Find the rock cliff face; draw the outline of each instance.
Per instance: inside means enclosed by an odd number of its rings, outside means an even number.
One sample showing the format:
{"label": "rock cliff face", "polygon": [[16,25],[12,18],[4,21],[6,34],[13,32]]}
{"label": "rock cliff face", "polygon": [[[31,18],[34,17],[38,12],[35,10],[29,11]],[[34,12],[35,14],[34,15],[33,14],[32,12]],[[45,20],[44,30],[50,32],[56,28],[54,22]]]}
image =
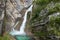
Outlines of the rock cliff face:
{"label": "rock cliff face", "polygon": [[[7,30],[9,28],[9,29],[12,30],[10,29],[12,27],[15,27],[13,26],[17,23],[16,22],[20,20],[20,19],[22,16],[20,13],[21,11],[24,7],[20,1],[21,0],[16,1],[18,0],[7,0],[6,5],[6,20],[7,18],[6,25]],[[8,27],[10,24],[10,27],[10,28],[9,27]],[[19,20],[18,19],[19,17]]]}
{"label": "rock cliff face", "polygon": [[[32,0],[0,0],[0,26],[1,24],[0,29],[0,33],[1,35],[2,25],[3,25],[5,31],[9,31],[7,32],[11,31],[14,26],[15,26],[15,29],[18,30],[19,29],[21,24],[23,20],[23,15],[24,17],[25,12],[27,9],[25,8],[27,8],[32,4]],[[16,24],[18,21],[19,23],[16,25]]]}
{"label": "rock cliff face", "polygon": [[5,7],[5,1],[4,0],[0,0],[0,34],[2,35],[3,28],[2,24],[3,26],[3,21],[4,15],[5,9],[4,11]]}

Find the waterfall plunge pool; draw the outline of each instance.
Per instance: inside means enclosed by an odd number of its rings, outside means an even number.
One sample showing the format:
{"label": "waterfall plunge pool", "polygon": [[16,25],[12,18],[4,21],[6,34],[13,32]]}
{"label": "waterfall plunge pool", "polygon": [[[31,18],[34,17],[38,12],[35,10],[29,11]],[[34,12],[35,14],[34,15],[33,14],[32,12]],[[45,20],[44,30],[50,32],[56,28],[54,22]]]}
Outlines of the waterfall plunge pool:
{"label": "waterfall plunge pool", "polygon": [[15,38],[17,40],[31,40],[31,38],[29,36],[25,35],[16,35]]}

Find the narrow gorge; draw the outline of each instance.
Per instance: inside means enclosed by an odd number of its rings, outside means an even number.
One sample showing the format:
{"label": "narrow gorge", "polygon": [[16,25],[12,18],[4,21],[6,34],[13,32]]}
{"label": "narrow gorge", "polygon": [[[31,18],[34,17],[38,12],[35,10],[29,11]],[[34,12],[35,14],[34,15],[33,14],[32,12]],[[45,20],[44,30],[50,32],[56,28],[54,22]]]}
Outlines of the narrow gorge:
{"label": "narrow gorge", "polygon": [[0,40],[60,40],[60,0],[0,0]]}

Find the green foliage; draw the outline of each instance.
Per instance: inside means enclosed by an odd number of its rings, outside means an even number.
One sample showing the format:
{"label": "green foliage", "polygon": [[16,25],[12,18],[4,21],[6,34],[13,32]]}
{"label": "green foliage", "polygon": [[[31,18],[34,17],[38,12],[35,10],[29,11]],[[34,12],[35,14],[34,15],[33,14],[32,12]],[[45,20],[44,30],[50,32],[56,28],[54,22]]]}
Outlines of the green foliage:
{"label": "green foliage", "polygon": [[[35,36],[39,37],[41,39],[42,38],[43,40],[53,40],[50,37],[47,36],[53,36],[54,35],[54,36],[60,36],[60,15],[57,15],[57,16],[51,16],[50,20],[48,19],[49,20],[48,23],[46,23],[46,24],[42,25],[42,27],[40,25],[37,25],[38,24],[42,23],[39,21],[46,19],[49,15],[52,15],[54,13],[60,12],[60,3],[59,4],[60,0],[37,0],[35,1],[36,4],[33,5],[36,5],[36,7],[35,8],[33,8],[33,14],[32,14],[32,18],[30,22],[31,23],[30,26],[31,26],[31,31],[32,31],[32,33],[34,33]],[[41,11],[41,10],[44,10],[51,1],[54,3],[54,7],[53,8],[49,8],[50,6],[47,8],[49,12],[45,16],[44,15],[41,17],[41,15],[39,15]],[[31,25],[36,23],[37,26],[33,25]],[[37,29],[37,28],[39,28]],[[47,21],[47,20],[46,20]],[[38,22],[39,22],[39,23]],[[50,39],[49,39],[50,38]]]}
{"label": "green foliage", "polygon": [[10,39],[9,35],[4,35],[6,36],[0,37],[0,40],[10,40]]}
{"label": "green foliage", "polygon": [[42,5],[50,3],[51,1],[55,2],[59,2],[60,0],[37,0],[34,2],[38,5]]}
{"label": "green foliage", "polygon": [[49,3],[50,0],[37,0],[35,1],[37,5],[41,5]]}

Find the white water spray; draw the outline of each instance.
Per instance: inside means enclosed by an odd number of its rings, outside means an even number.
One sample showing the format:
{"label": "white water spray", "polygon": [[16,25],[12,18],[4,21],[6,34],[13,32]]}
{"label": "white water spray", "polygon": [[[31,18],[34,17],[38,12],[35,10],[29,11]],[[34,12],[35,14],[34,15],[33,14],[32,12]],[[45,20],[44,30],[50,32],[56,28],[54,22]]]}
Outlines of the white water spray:
{"label": "white water spray", "polygon": [[13,30],[9,33],[12,35],[26,35],[25,31],[24,31],[27,19],[27,14],[29,11],[32,12],[32,9],[33,5],[31,5],[26,11],[24,17],[24,19],[20,28],[20,31],[18,31],[13,28],[15,30]]}
{"label": "white water spray", "polygon": [[24,16],[24,20],[23,21],[20,29],[20,33],[24,34],[25,32],[24,31],[27,19],[27,13],[32,10],[33,5],[30,6],[30,7],[26,12]]}

